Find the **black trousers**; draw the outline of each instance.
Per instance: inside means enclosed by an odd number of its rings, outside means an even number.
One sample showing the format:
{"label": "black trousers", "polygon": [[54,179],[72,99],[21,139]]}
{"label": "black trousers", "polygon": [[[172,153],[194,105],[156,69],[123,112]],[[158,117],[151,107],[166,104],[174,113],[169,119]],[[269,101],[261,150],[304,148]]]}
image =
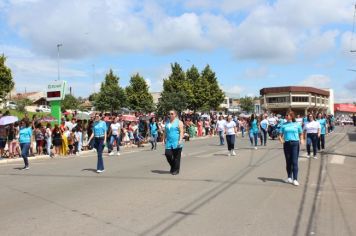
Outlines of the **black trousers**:
{"label": "black trousers", "polygon": [[179,173],[180,169],[180,164],[182,148],[178,148],[176,149],[166,149],[165,151],[165,155],[167,160],[170,165],[171,169],[170,168],[170,173]]}
{"label": "black trousers", "polygon": [[319,138],[318,139],[317,146],[318,150],[323,149],[325,149],[325,134],[321,134]]}

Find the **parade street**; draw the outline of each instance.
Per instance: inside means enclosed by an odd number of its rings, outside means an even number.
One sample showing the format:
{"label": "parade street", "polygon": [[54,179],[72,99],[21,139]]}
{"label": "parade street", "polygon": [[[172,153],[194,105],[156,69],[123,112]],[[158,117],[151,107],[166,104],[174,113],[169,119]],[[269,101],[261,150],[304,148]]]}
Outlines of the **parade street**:
{"label": "parade street", "polygon": [[193,140],[184,144],[180,174],[175,176],[169,174],[169,166],[165,158],[163,144],[159,145],[158,150],[152,152],[149,147],[122,150],[121,156],[108,156],[106,151],[104,155],[105,172],[100,174],[96,173],[96,154],[92,152],[84,154],[79,157],[45,159],[30,161],[31,170],[19,170],[24,164],[20,162],[0,165],[1,186],[0,191],[0,235],[149,235],[318,235],[356,235],[356,131],[353,126],[335,128],[335,132],[326,137],[326,151],[318,154],[318,159],[306,159],[305,145],[301,150],[299,162],[299,187],[283,182],[286,178],[285,163],[282,146],[278,141],[269,140],[266,147],[251,148],[247,137],[237,137],[237,156],[227,156],[227,146],[219,146],[218,137]]}

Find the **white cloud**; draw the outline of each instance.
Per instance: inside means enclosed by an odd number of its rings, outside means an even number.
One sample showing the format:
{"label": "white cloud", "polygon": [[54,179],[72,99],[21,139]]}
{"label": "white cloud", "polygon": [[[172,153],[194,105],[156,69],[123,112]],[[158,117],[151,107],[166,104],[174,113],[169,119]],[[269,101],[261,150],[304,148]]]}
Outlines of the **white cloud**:
{"label": "white cloud", "polygon": [[189,9],[195,9],[214,10],[218,9],[220,10],[224,13],[232,13],[240,11],[246,11],[259,4],[263,2],[263,0],[238,0],[240,1],[232,0],[222,0],[218,1],[214,0],[188,0],[183,4]]}
{"label": "white cloud", "polygon": [[336,47],[335,46],[336,40],[339,35],[339,31],[335,30],[332,30],[321,33],[319,32],[313,32],[302,45],[303,53],[307,58],[314,58],[326,52]]}
{"label": "white cloud", "polygon": [[[29,41],[35,51],[45,55],[56,56],[56,43],[63,43],[61,50],[62,56],[66,58],[81,58],[89,55],[112,54],[131,52],[151,52],[166,54],[184,50],[207,51],[219,48],[230,49],[236,58],[281,61],[291,61],[304,45],[307,49],[312,46],[315,52],[323,52],[332,48],[337,35],[336,31],[331,30],[326,33],[320,30],[325,24],[351,22],[350,6],[351,0],[317,0],[311,1],[281,0],[271,3],[260,0],[244,1],[227,0],[217,1],[208,0],[184,1],[183,5],[191,10],[184,12],[178,11],[174,12],[169,8],[183,3],[176,1],[168,1],[158,2],[150,0],[139,1],[135,0],[88,0],[84,2],[65,0],[55,2],[42,0],[15,0],[10,2],[6,14],[9,23],[21,36]],[[248,16],[239,20],[229,17],[229,12],[245,12]],[[321,32],[316,35],[310,34],[309,31]],[[322,41],[319,45],[318,40]]]}
{"label": "white cloud", "polygon": [[300,83],[300,85],[313,87],[318,88],[330,88],[331,79],[328,77],[324,75],[312,75]]}
{"label": "white cloud", "polygon": [[237,85],[235,85],[230,87],[226,87],[224,88],[224,92],[225,92],[227,96],[236,97],[240,97],[243,92],[245,92],[245,88]]}

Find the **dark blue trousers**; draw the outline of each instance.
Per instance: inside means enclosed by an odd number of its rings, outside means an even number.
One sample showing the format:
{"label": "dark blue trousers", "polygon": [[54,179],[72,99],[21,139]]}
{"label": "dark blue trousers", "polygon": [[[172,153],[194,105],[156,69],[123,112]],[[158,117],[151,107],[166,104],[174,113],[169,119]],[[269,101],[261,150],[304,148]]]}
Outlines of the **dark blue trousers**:
{"label": "dark blue trousers", "polygon": [[298,176],[298,167],[299,147],[299,141],[288,141],[284,143],[284,151],[286,163],[286,170],[289,178],[296,180],[297,180]]}
{"label": "dark blue trousers", "polygon": [[102,157],[104,146],[104,138],[94,138],[94,146],[97,151],[98,162],[97,163],[97,170],[104,170],[104,168],[103,155]]}
{"label": "dark blue trousers", "polygon": [[21,153],[21,155],[24,160],[25,167],[28,167],[29,165],[28,159],[30,146],[30,143],[20,143]]}

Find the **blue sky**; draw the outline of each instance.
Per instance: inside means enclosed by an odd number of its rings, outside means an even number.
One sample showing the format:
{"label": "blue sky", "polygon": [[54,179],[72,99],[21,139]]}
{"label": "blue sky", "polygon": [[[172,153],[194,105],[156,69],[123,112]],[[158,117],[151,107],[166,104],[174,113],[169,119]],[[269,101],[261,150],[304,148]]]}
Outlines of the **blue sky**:
{"label": "blue sky", "polygon": [[84,97],[97,90],[106,73],[111,67],[120,78],[120,84],[126,87],[132,74],[139,72],[149,84],[151,91],[161,91],[163,79],[169,75],[171,62],[179,62],[185,70],[194,64],[201,70],[208,63],[214,70],[224,91],[235,96],[257,95],[262,87],[289,85],[303,85],[334,89],[337,102],[347,102],[356,101],[356,73],[347,69],[356,69],[356,54],[349,53],[351,49],[356,49],[356,39],[352,32],[354,5],[354,0],[276,0],[272,1],[256,0],[88,0],[67,0],[56,1],[48,0],[0,0],[0,53],[4,53],[8,58],[7,65],[12,69],[17,92],[44,90],[47,83],[57,78],[57,44],[62,43],[60,50],[61,79],[67,80],[75,95]]}

